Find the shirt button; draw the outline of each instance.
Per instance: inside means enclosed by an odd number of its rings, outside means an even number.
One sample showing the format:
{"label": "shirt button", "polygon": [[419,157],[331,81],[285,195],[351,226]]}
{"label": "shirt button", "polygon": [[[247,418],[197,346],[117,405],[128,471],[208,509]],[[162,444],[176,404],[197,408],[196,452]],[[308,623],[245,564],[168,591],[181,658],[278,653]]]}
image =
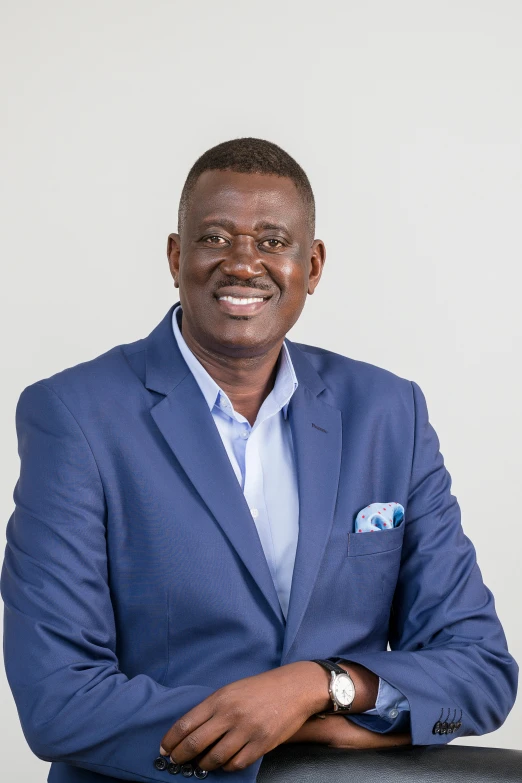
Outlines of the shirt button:
{"label": "shirt button", "polygon": [[247,439],[249,437],[249,433],[247,431],[243,431],[242,433],[242,437],[245,439]]}
{"label": "shirt button", "polygon": [[252,516],[255,520],[259,515],[259,512],[257,508],[252,508],[251,511]]}
{"label": "shirt button", "polygon": [[399,713],[398,710],[394,708],[389,711],[389,717],[392,719],[398,718],[397,717]]}

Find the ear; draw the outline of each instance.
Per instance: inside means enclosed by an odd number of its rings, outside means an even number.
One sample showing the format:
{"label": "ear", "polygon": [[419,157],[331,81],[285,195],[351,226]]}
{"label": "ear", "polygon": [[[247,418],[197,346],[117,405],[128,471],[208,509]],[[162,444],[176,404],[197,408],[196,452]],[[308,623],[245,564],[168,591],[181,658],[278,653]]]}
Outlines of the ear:
{"label": "ear", "polygon": [[319,282],[326,259],[326,249],[324,243],[319,239],[315,239],[311,246],[310,269],[308,281],[308,294],[311,295],[314,293],[315,289]]}
{"label": "ear", "polygon": [[174,280],[174,285],[177,289],[179,286],[179,270],[180,248],[181,241],[178,233],[171,233],[168,238],[167,251],[167,255],[171,274]]}

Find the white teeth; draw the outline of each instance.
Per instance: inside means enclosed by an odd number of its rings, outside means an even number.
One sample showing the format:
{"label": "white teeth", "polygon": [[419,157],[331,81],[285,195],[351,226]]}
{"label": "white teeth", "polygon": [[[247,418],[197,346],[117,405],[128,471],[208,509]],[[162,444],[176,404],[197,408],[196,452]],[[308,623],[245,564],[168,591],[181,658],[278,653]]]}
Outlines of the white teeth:
{"label": "white teeth", "polygon": [[263,302],[263,297],[255,297],[245,298],[241,297],[241,298],[229,296],[221,296],[218,300],[227,301],[235,305],[246,305],[252,303],[259,302]]}

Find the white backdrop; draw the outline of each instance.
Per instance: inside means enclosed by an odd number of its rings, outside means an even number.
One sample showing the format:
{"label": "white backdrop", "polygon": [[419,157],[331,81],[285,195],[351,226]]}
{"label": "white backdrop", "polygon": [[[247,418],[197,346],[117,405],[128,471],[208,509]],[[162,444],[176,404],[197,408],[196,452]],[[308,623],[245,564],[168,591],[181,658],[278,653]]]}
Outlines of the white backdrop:
{"label": "white backdrop", "polygon": [[[328,246],[324,278],[289,337],[376,364],[421,384],[461,509],[464,528],[475,544],[485,582],[492,589],[513,655],[522,662],[519,588],[521,423],[522,93],[522,4],[517,0],[383,0],[261,3],[157,0],[0,0],[1,158],[1,325],[3,365],[1,392],[1,512],[6,524],[13,509],[12,492],[19,473],[14,418],[17,399],[24,386],[122,343],[146,336],[177,298],[165,256],[167,233],[176,229],[177,198],[189,167],[205,149],[229,138],[251,135],[273,140],[293,155],[308,172],[317,199],[317,234]],[[12,783],[45,782],[49,765],[30,754],[3,670],[0,674],[2,765]],[[501,730],[459,743],[522,748],[522,703],[520,699]]]}

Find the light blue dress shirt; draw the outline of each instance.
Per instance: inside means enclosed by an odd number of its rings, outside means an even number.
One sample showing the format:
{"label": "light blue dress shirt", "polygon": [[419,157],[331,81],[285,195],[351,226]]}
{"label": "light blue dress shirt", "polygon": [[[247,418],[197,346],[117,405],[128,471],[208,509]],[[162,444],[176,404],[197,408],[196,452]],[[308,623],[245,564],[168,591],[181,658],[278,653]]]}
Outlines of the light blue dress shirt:
{"label": "light blue dress shirt", "polygon": [[[288,419],[288,405],[298,383],[287,346],[283,342],[278,369],[273,388],[263,402],[253,425],[241,414],[235,411],[229,398],[210,375],[188,347],[181,333],[177,314],[182,312],[180,305],[173,310],[172,321],[173,333],[181,353],[204,396],[252,515],[274,583],[285,619],[287,614],[299,529],[299,509],[298,486],[290,423]],[[393,722],[400,710],[409,709],[408,701],[399,691],[380,678],[376,708],[366,712]]]}

